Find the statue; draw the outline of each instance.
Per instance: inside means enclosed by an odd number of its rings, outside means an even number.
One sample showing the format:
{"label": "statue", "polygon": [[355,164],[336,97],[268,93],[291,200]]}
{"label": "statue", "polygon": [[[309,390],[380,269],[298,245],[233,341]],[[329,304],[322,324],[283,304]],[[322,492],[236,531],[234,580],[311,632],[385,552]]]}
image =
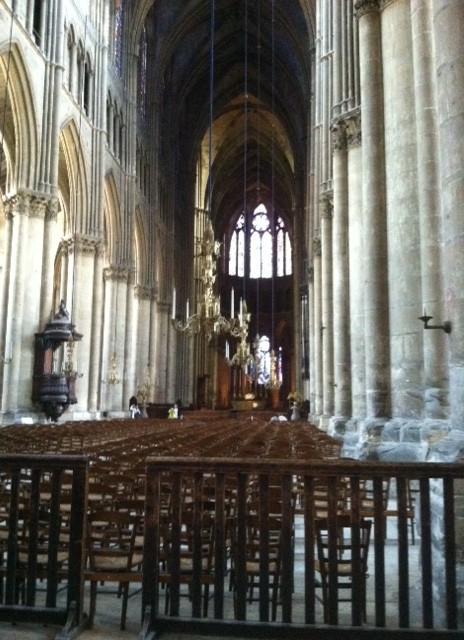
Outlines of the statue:
{"label": "statue", "polygon": [[66,308],[65,303],[66,302],[62,299],[60,302],[59,309],[55,317],[56,318],[64,318],[69,320],[69,313]]}

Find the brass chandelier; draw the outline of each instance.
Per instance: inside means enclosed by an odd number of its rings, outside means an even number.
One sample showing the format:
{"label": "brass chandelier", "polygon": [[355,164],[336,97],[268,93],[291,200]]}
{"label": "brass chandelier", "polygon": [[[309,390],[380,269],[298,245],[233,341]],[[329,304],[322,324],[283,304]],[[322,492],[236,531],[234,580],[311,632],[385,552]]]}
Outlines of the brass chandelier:
{"label": "brass chandelier", "polygon": [[213,336],[223,333],[228,333],[238,337],[242,328],[239,321],[235,318],[227,319],[221,313],[220,297],[214,293],[214,286],[216,279],[216,265],[219,254],[220,243],[215,240],[211,221],[208,217],[200,246],[200,253],[198,257],[203,289],[201,297],[197,302],[197,308],[195,313],[189,316],[189,306],[187,300],[186,313],[186,321],[176,318],[175,289],[173,293],[172,322],[175,329],[188,335],[204,334],[209,343]]}

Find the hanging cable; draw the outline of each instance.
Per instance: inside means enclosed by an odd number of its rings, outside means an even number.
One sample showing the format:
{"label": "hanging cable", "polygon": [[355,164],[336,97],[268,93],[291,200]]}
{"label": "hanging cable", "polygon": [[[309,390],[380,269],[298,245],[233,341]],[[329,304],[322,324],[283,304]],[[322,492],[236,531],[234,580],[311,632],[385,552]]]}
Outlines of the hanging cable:
{"label": "hanging cable", "polygon": [[247,0],[245,0],[244,31],[244,126],[243,173],[243,205],[244,227],[244,243],[245,249],[244,258],[242,290],[242,300],[246,301],[246,286],[247,268],[249,271],[249,264],[250,258],[247,250],[249,241],[248,234],[247,203],[247,153],[248,131],[248,5]]}
{"label": "hanging cable", "polygon": [[277,247],[275,217],[275,62],[274,58],[275,46],[275,35],[274,26],[275,22],[274,9],[274,0],[272,0],[271,5],[271,106],[272,126],[271,149],[271,227],[273,235],[272,277],[271,284],[271,332],[270,343],[271,351],[273,351],[275,339],[274,335],[275,327],[275,272],[277,264]]}
{"label": "hanging cable", "polygon": [[208,199],[208,217],[211,222],[212,216],[212,138],[213,116],[214,81],[214,45],[215,23],[215,0],[211,0],[210,31],[210,66],[209,89],[209,132],[208,151],[209,155],[208,174],[208,188],[209,192]]}

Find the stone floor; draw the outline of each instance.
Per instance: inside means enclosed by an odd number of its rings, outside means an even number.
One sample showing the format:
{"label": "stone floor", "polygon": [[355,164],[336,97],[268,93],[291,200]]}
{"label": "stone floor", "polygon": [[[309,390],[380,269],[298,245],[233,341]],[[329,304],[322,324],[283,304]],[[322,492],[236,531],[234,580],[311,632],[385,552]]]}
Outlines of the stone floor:
{"label": "stone floor", "polygon": [[[79,634],[79,640],[135,640],[140,630],[141,592],[134,586],[131,590],[133,594],[129,600],[127,619],[125,632],[119,629],[121,606],[121,600],[116,597],[115,593],[103,593],[99,591],[97,599],[97,610],[94,627]],[[390,517],[386,547],[386,565],[388,573],[387,594],[387,615],[394,627],[398,609],[398,594],[396,581],[398,573],[397,548],[395,537],[395,519]],[[47,627],[22,623],[14,626],[9,623],[0,622],[0,640],[53,640],[60,628],[52,626]],[[296,622],[303,622],[303,600],[298,598],[298,582],[304,580],[302,556],[300,552],[302,537],[302,530],[297,521],[296,532],[295,575],[295,601],[294,614]],[[410,592],[411,602],[420,597],[418,583],[420,574],[419,565],[420,540],[416,540],[416,544],[409,547],[410,555]],[[374,597],[373,593],[374,575],[373,571],[374,567],[373,546],[371,541],[369,568],[367,610],[368,620],[374,616]],[[163,640],[203,640],[203,636],[179,634],[163,634]],[[232,594],[227,591],[225,597],[225,617],[233,610]],[[88,611],[89,595],[86,591],[85,608]],[[410,611],[420,611],[420,606],[415,608],[413,603]],[[209,635],[208,640],[220,640]],[[322,620],[322,611],[320,610],[318,619]],[[188,599],[180,599],[186,603]]]}

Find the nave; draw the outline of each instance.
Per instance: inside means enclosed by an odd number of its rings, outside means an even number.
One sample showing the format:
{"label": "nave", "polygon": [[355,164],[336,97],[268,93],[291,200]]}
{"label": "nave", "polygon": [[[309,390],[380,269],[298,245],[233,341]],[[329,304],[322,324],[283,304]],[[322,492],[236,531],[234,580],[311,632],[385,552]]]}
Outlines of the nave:
{"label": "nave", "polygon": [[[53,472],[47,485],[47,473],[22,473],[19,483],[25,490],[14,493],[14,474],[7,474],[8,450],[24,456],[33,451],[35,460],[59,457],[63,451],[86,454],[90,460],[87,490],[87,524],[99,512],[132,512],[138,524],[146,520],[136,551],[144,553],[130,578],[127,601],[108,576],[97,583],[90,563],[90,546],[95,536],[100,547],[107,532],[88,532],[83,605],[83,615],[94,615],[93,628],[82,630],[81,638],[134,637],[140,630],[142,609],[156,590],[158,612],[185,620],[182,637],[188,637],[188,621],[198,615],[208,619],[270,621],[323,625],[330,619],[339,625],[379,625],[379,589],[386,585],[383,603],[386,626],[420,628],[426,615],[427,595],[424,590],[428,577],[419,567],[419,552],[425,565],[429,560],[430,531],[423,530],[431,513],[423,512],[419,522],[406,497],[405,469],[370,465],[364,466],[365,484],[358,475],[360,463],[340,459],[340,444],[308,423],[281,423],[256,415],[221,420],[191,419],[180,420],[127,420],[77,424],[14,426],[4,429],[3,450],[0,460],[3,505],[0,514],[3,565],[1,575],[6,582],[5,595],[12,577],[5,535],[11,524],[7,494],[23,500],[24,512],[34,504],[53,503]],[[325,609],[317,522],[339,518],[348,516],[353,531],[366,520],[372,525],[371,537],[367,539],[366,566],[358,544],[362,573],[352,577],[352,594],[357,583],[356,608],[336,597],[335,610],[329,575],[328,604]],[[183,512],[193,518],[190,560],[196,556],[194,520],[213,523],[216,533],[211,576],[202,567],[199,599],[200,613],[195,614],[194,570],[183,581],[186,556],[181,556],[182,537],[175,544],[176,525],[188,538],[189,526]],[[239,547],[254,526],[259,533],[256,539],[251,538],[250,548],[270,562],[265,572],[244,562],[247,546]],[[33,640],[58,637],[54,628],[37,625],[29,631]],[[28,638],[24,621],[13,627],[4,620],[2,630],[14,637]],[[60,481],[62,515],[61,532],[66,533],[66,475]],[[408,473],[428,487],[424,466],[408,464]],[[56,606],[66,605],[66,573],[60,576]],[[143,570],[149,577],[157,573],[160,585],[153,583],[145,594],[140,590]],[[268,580],[264,614],[262,592],[255,583],[255,599],[250,586],[254,580]],[[36,607],[44,601],[43,581],[38,578],[34,594]],[[374,497],[369,504],[368,477],[380,491],[381,505]],[[391,476],[388,493],[383,494],[382,470]],[[146,553],[145,543],[148,538],[153,543],[154,530],[160,541]],[[170,559],[177,557],[179,584],[175,586],[175,561],[170,568]],[[223,563],[217,563],[217,547],[223,549]],[[18,569],[18,594],[25,587]],[[165,521],[171,529],[166,537],[161,527]],[[276,546],[273,537],[274,530],[281,536]],[[199,547],[202,552],[208,545],[202,538]],[[227,524],[226,536],[216,535]],[[89,589],[93,579],[97,598]],[[122,624],[124,601],[128,611]],[[169,627],[163,637],[172,638]],[[434,620],[440,630],[442,621]]]}

